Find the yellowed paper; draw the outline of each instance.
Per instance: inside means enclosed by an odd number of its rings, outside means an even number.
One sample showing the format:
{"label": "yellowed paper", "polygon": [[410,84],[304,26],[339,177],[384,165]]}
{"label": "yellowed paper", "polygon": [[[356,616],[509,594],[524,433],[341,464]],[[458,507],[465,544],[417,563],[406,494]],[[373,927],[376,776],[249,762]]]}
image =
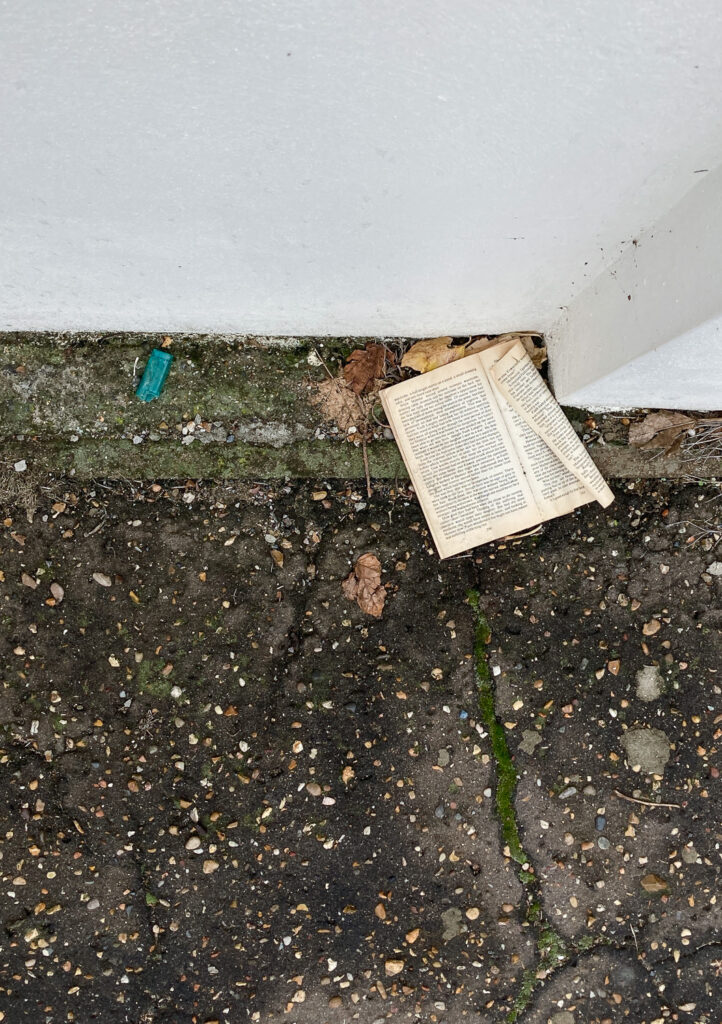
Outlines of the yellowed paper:
{"label": "yellowed paper", "polygon": [[[560,510],[551,514],[560,514],[585,501],[578,501],[569,508],[569,503],[580,496],[580,491],[606,508],[613,500],[614,496],[579,438],[520,343],[514,343],[495,357],[493,349],[481,354],[490,377],[512,409],[536,436],[537,442],[528,440],[528,435],[517,426],[516,433],[524,449],[525,468],[534,481],[533,490],[541,492],[540,511],[546,506],[560,506]],[[545,456],[537,441],[547,446],[556,460]]]}
{"label": "yellowed paper", "polygon": [[514,338],[380,392],[382,402],[442,559],[475,546],[526,530],[596,499],[605,507],[614,497],[518,339]]}
{"label": "yellowed paper", "polygon": [[475,354],[380,392],[381,399],[410,474],[440,556],[445,558],[474,546],[534,526],[539,520],[536,504],[501,414],[491,385]]}

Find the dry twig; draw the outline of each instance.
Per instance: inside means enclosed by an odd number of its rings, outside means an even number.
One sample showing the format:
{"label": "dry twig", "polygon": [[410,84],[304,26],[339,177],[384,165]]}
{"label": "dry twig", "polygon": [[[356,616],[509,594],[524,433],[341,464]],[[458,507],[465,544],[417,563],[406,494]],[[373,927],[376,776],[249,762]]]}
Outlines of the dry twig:
{"label": "dry twig", "polygon": [[656,808],[660,808],[681,809],[681,805],[676,803],[671,803],[657,802],[629,796],[623,793],[619,789],[614,789],[613,792],[619,798],[629,802],[644,806]]}

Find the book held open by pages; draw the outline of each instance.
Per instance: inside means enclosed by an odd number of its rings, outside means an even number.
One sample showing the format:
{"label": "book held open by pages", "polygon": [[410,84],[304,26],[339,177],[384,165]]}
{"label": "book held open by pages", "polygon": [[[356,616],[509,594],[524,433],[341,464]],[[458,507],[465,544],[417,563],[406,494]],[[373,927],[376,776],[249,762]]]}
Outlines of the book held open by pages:
{"label": "book held open by pages", "polygon": [[604,508],[614,500],[611,491],[519,340],[509,340],[383,390],[380,397],[442,560],[472,547],[525,530],[596,499]]}

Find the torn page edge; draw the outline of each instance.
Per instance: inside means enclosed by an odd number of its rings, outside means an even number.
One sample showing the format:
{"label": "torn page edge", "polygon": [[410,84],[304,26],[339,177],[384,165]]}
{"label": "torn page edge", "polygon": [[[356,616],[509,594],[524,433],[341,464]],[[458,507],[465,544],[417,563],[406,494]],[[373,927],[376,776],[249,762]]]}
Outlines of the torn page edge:
{"label": "torn page edge", "polygon": [[[582,475],[572,461],[566,457],[548,435],[538,425],[523,406],[514,399],[498,377],[506,370],[512,361],[515,367],[526,360],[538,376],[538,371],[534,367],[526,350],[519,344],[514,346],[503,356],[489,368],[489,377],[508,403],[524,420],[537,435],[544,441],[559,460],[579,481],[592,498],[605,508],[614,501],[614,495],[602,477],[582,442],[574,431],[574,436],[583,450],[585,459],[601,481],[602,487],[596,488]],[[558,405],[553,395],[548,391],[548,400]],[[568,428],[573,431],[570,423]]]}

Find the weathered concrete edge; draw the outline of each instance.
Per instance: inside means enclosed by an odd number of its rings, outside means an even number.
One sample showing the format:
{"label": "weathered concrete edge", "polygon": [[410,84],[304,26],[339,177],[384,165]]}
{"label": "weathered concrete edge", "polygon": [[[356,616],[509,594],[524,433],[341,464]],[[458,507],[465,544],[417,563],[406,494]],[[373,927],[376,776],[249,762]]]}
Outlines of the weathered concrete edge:
{"label": "weathered concrete edge", "polygon": [[[233,444],[214,443],[185,446],[161,441],[136,445],[125,439],[80,438],[77,442],[54,438],[4,442],[1,462],[8,470],[23,459],[32,474],[71,476],[83,481],[96,478],[117,479],[210,479],[267,480],[289,478],[364,479],[365,473],[362,448],[353,444],[335,440],[302,441],[277,447],[237,441]],[[714,479],[722,477],[722,459],[690,461],[674,456],[657,455],[626,446],[595,446],[588,449],[606,479],[668,479],[675,480]],[[397,447],[393,441],[373,441],[367,447],[370,477],[379,480],[408,480],[408,475]]]}
{"label": "weathered concrete edge", "polygon": [[[22,401],[14,418],[12,403],[0,412],[0,470],[13,472],[13,464],[24,459],[33,474],[71,475],[83,480],[95,478],[271,480],[285,477],[363,479],[365,472],[361,447],[329,435],[311,440],[315,426],[324,427],[308,401],[309,351],[323,351],[336,370],[348,349],[364,344],[365,338],[322,338],[233,335],[173,335],[173,350],[183,360],[162,400],[148,405],[132,401],[130,377],[134,354],[142,355],[164,335],[120,332],[0,332],[0,344],[27,354],[32,349],[31,365],[44,371],[34,392]],[[692,460],[629,447],[618,417],[599,422],[608,444],[591,444],[590,452],[607,479],[705,479],[722,477],[722,459]],[[235,441],[182,444],[180,435],[161,429],[163,419],[175,424],[197,412],[209,420],[218,420]],[[374,440],[368,444],[369,472],[377,480],[407,480],[406,470],[393,442]],[[93,408],[76,423],[65,423],[56,416],[59,406],[89,392]],[[587,415],[585,410],[567,409],[576,431],[582,433]],[[72,367],[90,368],[90,379],[99,385],[89,391],[87,376],[72,380]],[[99,425],[97,413],[100,408],[113,414]],[[12,382],[12,367],[4,369]],[[5,399],[14,398],[12,386]],[[80,401],[81,412],[89,402]]]}

